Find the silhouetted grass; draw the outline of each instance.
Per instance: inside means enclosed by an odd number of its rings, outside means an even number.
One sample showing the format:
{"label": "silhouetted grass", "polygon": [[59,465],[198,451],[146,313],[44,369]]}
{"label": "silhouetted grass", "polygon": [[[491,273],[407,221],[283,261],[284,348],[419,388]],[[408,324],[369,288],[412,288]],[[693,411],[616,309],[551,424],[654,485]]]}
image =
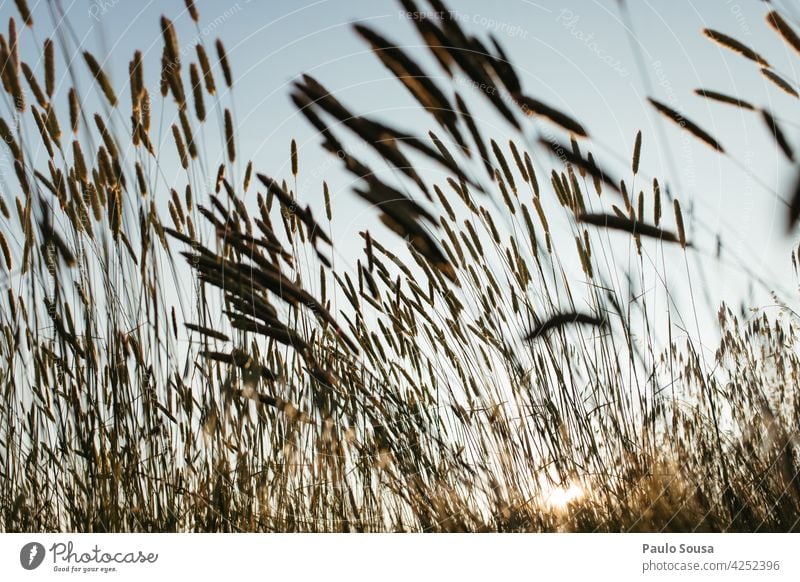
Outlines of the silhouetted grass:
{"label": "silhouetted grass", "polygon": [[[235,90],[235,78],[223,44],[196,46],[197,62],[183,62],[175,29],[164,16],[160,87],[145,87],[141,52],[134,55],[124,87],[113,87],[99,60],[87,51],[69,75],[92,78],[100,109],[96,116],[73,86],[55,92],[57,38],[44,44],[45,83],[18,59],[16,23],[0,43],[5,106],[0,132],[16,172],[16,184],[1,197],[6,291],[0,307],[3,392],[0,416],[0,530],[22,531],[795,531],[800,510],[796,429],[800,420],[800,367],[796,313],[741,319],[723,304],[718,313],[720,342],[713,356],[685,331],[685,322],[655,316],[661,295],[633,292],[647,276],[672,303],[666,267],[650,260],[653,254],[684,259],[699,250],[689,243],[678,199],[674,222],[662,214],[659,181],[645,194],[638,166],[648,151],[646,134],[632,138],[632,177],[616,181],[595,162],[588,125],[524,92],[519,76],[493,38],[490,49],[453,19],[413,21],[439,65],[493,91],[484,96],[507,123],[509,143],[485,142],[464,98],[424,71],[414,56],[366,25],[355,29],[431,118],[431,130],[417,135],[355,113],[310,75],[294,82],[291,98],[344,168],[357,179],[354,191],[391,232],[376,227],[360,233],[366,248],[352,267],[336,259],[328,185],[302,195],[325,201],[325,217],[317,217],[296,189],[304,167],[295,141],[287,149],[292,175],[282,179],[246,161],[229,95],[215,79],[208,54],[216,54],[226,87]],[[721,153],[721,144],[669,106],[651,100],[658,110]],[[204,156],[202,124],[219,131],[221,164]],[[712,39],[766,67],[763,57],[722,33],[705,30]],[[560,137],[529,138],[527,116],[537,116]],[[773,116],[763,112],[783,153],[793,151]],[[159,91],[164,101],[164,136],[150,117]],[[390,182],[366,160],[378,157],[398,173]],[[792,44],[791,26],[771,12],[769,23]],[[708,89],[700,95],[740,107],[745,101]],[[166,183],[165,162],[182,165],[182,181]],[[631,261],[614,259],[625,240],[632,244]],[[34,24],[20,0],[21,22]]]}

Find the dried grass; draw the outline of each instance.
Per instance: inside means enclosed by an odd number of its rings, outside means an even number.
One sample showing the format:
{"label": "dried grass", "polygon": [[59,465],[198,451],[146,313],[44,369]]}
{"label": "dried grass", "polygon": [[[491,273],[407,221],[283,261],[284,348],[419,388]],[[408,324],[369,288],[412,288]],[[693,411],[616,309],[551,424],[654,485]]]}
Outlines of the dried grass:
{"label": "dried grass", "polygon": [[[353,181],[354,201],[382,221],[360,231],[364,256],[343,259],[340,224],[327,174],[307,188],[294,139],[289,146],[290,174],[272,177],[243,162],[231,110],[220,101],[203,43],[196,45],[197,62],[181,70],[178,32],[166,16],[162,21],[163,52],[160,109],[176,123],[153,121],[143,53],[136,51],[127,70],[132,100],[118,103],[111,81],[88,51],[83,55],[110,117],[78,108],[95,100],[58,81],[75,75],[71,58],[56,72],[56,44],[45,45],[45,90],[18,58],[14,31],[0,46],[8,114],[0,118],[0,146],[10,152],[17,178],[0,197],[0,243],[8,286],[0,304],[0,371],[5,379],[0,414],[0,529],[7,531],[796,531],[800,500],[797,463],[790,439],[800,421],[800,407],[786,388],[798,384],[798,331],[791,315],[741,319],[723,305],[718,314],[720,341],[715,354],[700,349],[674,308],[662,319],[654,296],[670,294],[679,274],[650,260],[654,252],[683,261],[705,249],[688,244],[680,202],[653,178],[653,225],[646,222],[647,144],[636,134],[629,181],[617,181],[596,163],[582,123],[523,92],[522,79],[495,38],[484,43],[435,0],[429,5],[446,16],[413,22],[438,67],[496,90],[482,96],[507,125],[508,135],[484,143],[480,120],[471,115],[467,95],[451,94],[421,68],[418,51],[399,48],[378,31],[360,25],[356,30],[439,128],[409,133],[354,112],[310,75],[294,82],[291,98]],[[543,117],[573,135],[571,140],[527,141],[516,110]],[[659,101],[650,100],[660,113],[721,153],[718,141]],[[758,111],[787,158],[793,151],[776,121],[784,112]],[[707,30],[713,40],[767,67],[765,59],[728,36]],[[562,509],[547,504],[548,493],[573,486],[584,494]],[[54,106],[68,99],[72,144],[64,144]],[[701,97],[753,111],[746,100],[700,89]],[[224,45],[215,47],[228,92],[236,90]],[[182,86],[190,80],[197,122],[191,121]],[[210,135],[219,135],[221,159],[207,158]],[[662,204],[673,203],[674,231],[663,225]],[[800,216],[799,187],[790,202],[789,225]],[[767,20],[791,44],[784,21],[770,15]],[[36,98],[26,109],[19,70]],[[193,2],[186,0],[189,17],[202,25]],[[24,2],[16,2],[25,23],[33,25]],[[413,0],[402,0],[404,10],[419,10]],[[26,154],[41,145],[41,159]],[[609,188],[623,199],[608,201]]]}

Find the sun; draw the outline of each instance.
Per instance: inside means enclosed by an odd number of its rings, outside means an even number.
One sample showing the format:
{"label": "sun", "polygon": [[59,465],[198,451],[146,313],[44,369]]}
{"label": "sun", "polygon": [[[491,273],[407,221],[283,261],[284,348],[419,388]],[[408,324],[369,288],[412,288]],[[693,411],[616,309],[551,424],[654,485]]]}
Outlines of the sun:
{"label": "sun", "polygon": [[545,494],[545,503],[552,509],[561,511],[566,509],[569,504],[582,498],[585,496],[585,491],[578,485],[573,484],[566,487],[554,487]]}

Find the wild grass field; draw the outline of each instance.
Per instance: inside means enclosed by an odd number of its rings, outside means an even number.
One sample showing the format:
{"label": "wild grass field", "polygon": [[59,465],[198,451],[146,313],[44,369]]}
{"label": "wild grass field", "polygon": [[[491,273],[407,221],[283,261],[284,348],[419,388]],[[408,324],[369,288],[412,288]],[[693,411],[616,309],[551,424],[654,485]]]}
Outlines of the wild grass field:
{"label": "wild grass field", "polygon": [[[401,10],[438,12],[441,18],[408,18],[422,48],[397,46],[379,25],[358,23],[351,29],[428,117],[428,127],[409,127],[400,119],[361,115],[310,74],[294,79],[288,95],[333,162],[352,176],[352,196],[380,221],[358,233],[358,257],[341,255],[327,176],[298,191],[306,168],[294,140],[271,169],[251,163],[229,95],[236,92],[235,64],[223,39],[204,39],[184,52],[169,13],[161,17],[161,62],[138,50],[113,83],[98,54],[64,52],[69,33],[35,22],[25,0],[18,0],[0,41],[2,154],[13,168],[0,195],[0,245],[3,265],[0,307],[0,530],[100,532],[312,532],[798,531],[800,520],[800,370],[798,313],[775,291],[776,309],[745,311],[703,297],[703,281],[689,275],[687,290],[674,290],[698,259],[715,260],[681,193],[669,188],[670,176],[646,176],[639,163],[659,145],[643,131],[630,136],[625,175],[607,170],[588,124],[531,92],[495,36],[473,31],[438,0],[399,2]],[[789,111],[773,111],[705,86],[696,93],[721,108],[737,108],[767,128],[776,145],[771,155],[794,159]],[[707,29],[698,33],[758,67],[775,89],[797,97],[796,81],[758,52],[722,31]],[[725,142],[654,94],[647,99],[667,132],[679,132],[728,157]],[[798,20],[766,3],[763,25],[791,51],[800,53]],[[800,194],[767,184],[790,229],[800,214]],[[490,138],[476,107],[490,107],[503,123],[504,139]],[[39,62],[24,62],[18,46],[21,38],[41,46]],[[226,157],[219,165],[204,156],[204,141],[214,141]],[[200,25],[204,16],[187,0],[185,15]],[[419,59],[424,52],[439,69],[435,75]],[[784,262],[796,275],[798,257],[794,252]],[[145,71],[160,71],[159,83],[148,83]],[[713,316],[717,329],[698,328]],[[765,293],[775,289],[753,276]]]}

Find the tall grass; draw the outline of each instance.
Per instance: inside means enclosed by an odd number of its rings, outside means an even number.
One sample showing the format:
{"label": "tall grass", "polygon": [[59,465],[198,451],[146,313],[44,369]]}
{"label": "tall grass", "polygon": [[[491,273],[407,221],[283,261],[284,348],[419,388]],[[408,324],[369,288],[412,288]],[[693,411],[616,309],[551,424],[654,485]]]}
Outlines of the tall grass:
{"label": "tall grass", "polygon": [[[0,133],[16,176],[1,198],[5,293],[1,304],[0,529],[11,531],[796,531],[800,512],[796,431],[800,418],[797,315],[788,308],[743,319],[724,304],[718,311],[720,345],[709,355],[672,308],[664,320],[655,301],[674,303],[665,258],[687,261],[702,249],[693,242],[679,202],[639,172],[648,136],[631,136],[631,175],[621,180],[598,164],[586,126],[565,112],[526,93],[513,65],[494,38],[487,44],[450,19],[413,21],[440,67],[489,91],[467,98],[440,84],[407,51],[367,25],[354,28],[431,119],[430,132],[419,136],[351,111],[317,80],[305,75],[292,86],[292,99],[328,149],[356,179],[355,192],[385,225],[360,232],[364,252],[351,265],[337,257],[328,183],[312,195],[325,203],[320,217],[296,190],[304,164],[294,140],[286,150],[292,174],[281,178],[246,162],[229,94],[237,85],[223,42],[196,45],[197,63],[181,54],[173,22],[164,16],[160,87],[145,86],[143,54],[133,54],[125,86],[114,85],[99,59],[87,52],[59,78],[92,80],[91,99],[74,86],[56,92],[56,51],[70,51],[69,38],[44,42],[45,79],[19,60],[18,27],[35,26],[23,0],[17,0],[20,16],[0,39],[4,104]],[[470,98],[485,99],[508,124],[507,141],[483,140],[480,121],[469,113]],[[651,98],[658,111],[722,154],[720,142],[670,107]],[[767,68],[767,60],[725,34],[706,30],[710,38]],[[206,156],[202,141],[219,131],[220,164]],[[790,43],[792,26],[772,12],[767,21]],[[698,94],[730,105],[750,104],[709,89]],[[792,149],[771,115],[769,127],[785,154]],[[182,180],[168,183],[166,163],[180,163]],[[529,117],[541,119],[546,129],[531,139]],[[164,123],[150,119],[160,93]],[[636,293],[655,280],[658,293]],[[195,23],[201,18],[192,2],[186,2]],[[616,260],[621,247],[632,260]],[[448,13],[438,0],[430,8]]]}

